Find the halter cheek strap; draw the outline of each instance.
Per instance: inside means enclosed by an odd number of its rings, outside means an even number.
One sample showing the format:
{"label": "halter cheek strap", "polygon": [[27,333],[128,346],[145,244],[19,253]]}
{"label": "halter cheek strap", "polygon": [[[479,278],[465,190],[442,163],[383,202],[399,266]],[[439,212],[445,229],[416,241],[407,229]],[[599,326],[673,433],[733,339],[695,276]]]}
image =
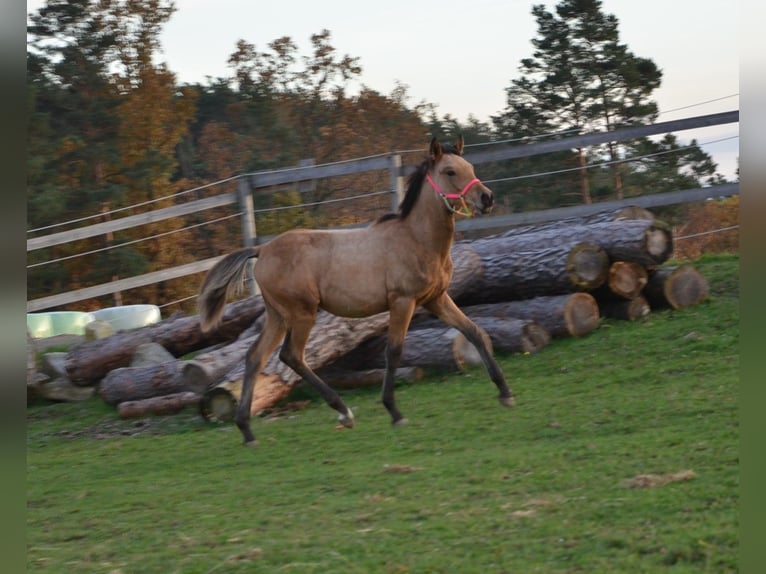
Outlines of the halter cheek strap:
{"label": "halter cheek strap", "polygon": [[[466,216],[472,216],[472,212],[466,203],[464,197],[470,189],[472,187],[476,184],[481,182],[478,178],[474,178],[467,183],[459,193],[445,193],[431,177],[430,174],[426,174],[426,178],[430,184],[441,198],[443,199],[448,209],[453,213]],[[459,199],[461,203],[460,209],[457,209],[449,202],[453,199]]]}

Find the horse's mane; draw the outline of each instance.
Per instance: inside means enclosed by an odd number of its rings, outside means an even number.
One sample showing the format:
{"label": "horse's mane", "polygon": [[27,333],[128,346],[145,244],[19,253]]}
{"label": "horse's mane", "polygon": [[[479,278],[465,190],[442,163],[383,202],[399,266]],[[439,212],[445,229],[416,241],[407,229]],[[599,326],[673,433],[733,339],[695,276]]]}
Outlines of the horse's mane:
{"label": "horse's mane", "polygon": [[[379,223],[395,219],[403,220],[410,214],[420,194],[426,175],[433,165],[433,159],[427,158],[408,176],[407,183],[407,188],[404,197],[399,206],[398,212],[384,214],[377,219],[375,223]],[[444,153],[458,154],[457,149],[450,144],[442,144],[442,148]]]}

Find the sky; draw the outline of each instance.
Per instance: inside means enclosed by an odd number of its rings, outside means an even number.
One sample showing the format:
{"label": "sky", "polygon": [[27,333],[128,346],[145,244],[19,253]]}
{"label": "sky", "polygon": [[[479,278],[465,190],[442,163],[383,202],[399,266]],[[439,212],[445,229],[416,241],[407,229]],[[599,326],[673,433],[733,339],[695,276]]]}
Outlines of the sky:
{"label": "sky", "polygon": [[[362,70],[359,83],[387,95],[400,83],[407,86],[411,106],[424,101],[436,105],[439,117],[448,114],[464,122],[470,115],[485,122],[505,108],[505,90],[518,75],[519,61],[532,55],[537,28],[530,9],[538,2],[553,10],[558,1],[493,0],[389,0],[365,3],[348,0],[284,0],[264,2],[249,0],[176,0],[177,10],[163,28],[159,61],[164,61],[180,83],[206,83],[206,79],[232,76],[227,60],[240,38],[254,45],[260,51],[267,51],[269,41],[289,35],[304,55],[310,52],[310,36],[327,28],[331,33],[331,43],[339,53],[358,58]],[[725,0],[602,0],[602,11],[617,16],[620,39],[637,56],[651,59],[663,72],[662,86],[651,94],[661,110],[657,122],[739,109],[739,3]],[[695,138],[727,178],[734,178],[739,152],[738,123],[675,133],[683,143]],[[27,1],[27,12],[36,11],[45,1]]]}

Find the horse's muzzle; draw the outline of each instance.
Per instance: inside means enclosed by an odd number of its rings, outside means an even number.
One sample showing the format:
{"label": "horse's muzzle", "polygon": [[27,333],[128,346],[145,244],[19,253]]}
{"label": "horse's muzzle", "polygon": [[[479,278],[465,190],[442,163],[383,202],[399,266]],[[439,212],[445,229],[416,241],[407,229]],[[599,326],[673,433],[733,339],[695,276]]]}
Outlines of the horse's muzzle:
{"label": "horse's muzzle", "polygon": [[488,213],[492,208],[494,204],[494,200],[492,192],[483,192],[480,198],[481,204],[481,209],[482,213]]}

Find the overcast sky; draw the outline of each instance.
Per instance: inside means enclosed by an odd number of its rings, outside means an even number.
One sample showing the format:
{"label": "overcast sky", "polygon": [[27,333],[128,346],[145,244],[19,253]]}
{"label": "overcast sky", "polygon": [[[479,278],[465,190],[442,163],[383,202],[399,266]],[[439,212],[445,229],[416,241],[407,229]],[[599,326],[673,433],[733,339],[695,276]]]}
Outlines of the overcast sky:
{"label": "overcast sky", "polygon": [[[310,53],[310,36],[325,28],[331,31],[331,43],[339,53],[357,57],[362,68],[360,83],[388,95],[398,82],[407,85],[411,106],[423,101],[436,104],[439,116],[449,114],[464,122],[470,114],[485,122],[505,107],[505,89],[518,74],[520,60],[533,54],[532,40],[538,30],[530,9],[534,3],[544,3],[550,11],[558,2],[515,0],[392,0],[368,3],[348,0],[281,0],[274,2],[247,0],[176,0],[177,10],[163,29],[161,58],[181,83],[203,82],[207,79],[232,75],[226,61],[240,38],[255,45],[259,51],[266,51],[269,42],[282,36],[291,36],[304,55]],[[662,86],[652,94],[661,111],[659,121],[739,109],[738,3],[725,0],[603,0],[603,11],[618,17],[620,38],[635,55],[652,59],[663,72]],[[719,165],[719,171],[729,178],[735,175],[739,139],[703,144],[738,135],[738,124],[677,133],[682,142],[695,138]],[[37,0],[28,2],[28,11],[36,11],[45,2]]]}

